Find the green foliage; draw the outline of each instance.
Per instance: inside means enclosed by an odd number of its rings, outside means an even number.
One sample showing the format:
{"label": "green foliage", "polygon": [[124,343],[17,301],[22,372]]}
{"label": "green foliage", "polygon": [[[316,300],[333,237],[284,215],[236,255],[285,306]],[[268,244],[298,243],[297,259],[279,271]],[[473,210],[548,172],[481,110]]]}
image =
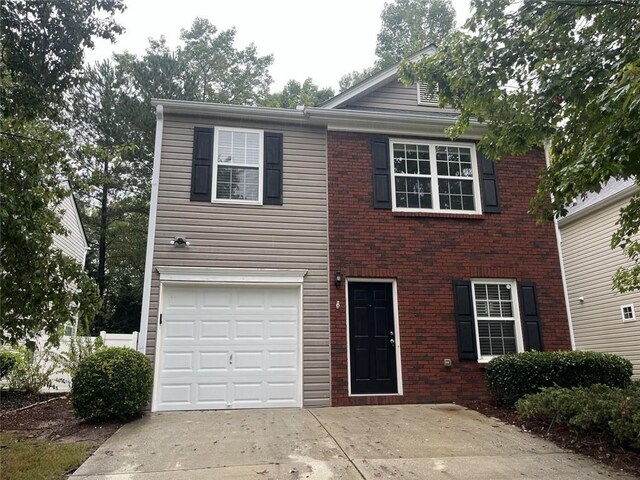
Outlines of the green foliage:
{"label": "green foliage", "polygon": [[196,17],[190,29],[182,29],[180,37],[185,46],[177,51],[177,56],[189,74],[185,76],[185,82],[189,90],[195,92],[194,100],[232,104],[254,105],[266,95],[272,79],[267,71],[273,62],[273,55],[259,56],[255,44],[250,44],[242,50],[237,50],[234,46],[236,32],[234,28],[218,32],[217,28],[205,19]]}
{"label": "green foliage", "polygon": [[486,375],[489,390],[500,404],[510,407],[519,399],[528,394],[536,393],[545,388],[554,387],[583,387],[600,384],[623,388],[631,382],[632,366],[630,361],[622,357],[606,353],[581,351],[567,352],[544,352],[530,351],[521,353],[500,356],[493,359],[487,364]]}
{"label": "green foliage", "polygon": [[3,379],[9,376],[18,360],[15,352],[8,350],[0,350],[0,379]]}
{"label": "green foliage", "polygon": [[104,343],[101,337],[96,338],[81,336],[74,336],[69,339],[68,344],[68,349],[57,354],[55,360],[55,364],[59,371],[67,374],[73,379],[80,363],[83,360],[104,347]]}
{"label": "green foliage", "polygon": [[516,407],[519,414],[525,418],[530,418],[567,426],[579,435],[585,433],[611,436],[617,443],[627,445],[633,448],[640,449],[640,382],[635,382],[624,389],[598,384],[587,387],[561,388],[548,388],[539,393],[528,395],[518,401]]}
{"label": "green foliage", "polygon": [[0,182],[2,186],[0,193],[0,227],[2,231],[2,246],[0,250],[0,279],[3,291],[0,297],[0,341],[16,346],[25,340],[32,347],[35,336],[43,331],[54,344],[59,341],[62,325],[80,319],[92,318],[98,306],[97,290],[94,283],[75,260],[53,247],[54,236],[67,234],[62,225],[60,204],[70,193],[67,183],[61,181],[61,177],[71,178],[74,174],[68,153],[74,149],[66,134],[41,121],[24,122],[19,120],[4,119],[0,136]]}
{"label": "green foliage", "polygon": [[382,25],[377,37],[376,53],[377,59],[373,66],[362,70],[356,70],[341,77],[339,84],[339,91],[344,91],[371,76],[397,63],[431,44],[439,45],[446,36],[455,30],[455,11],[450,0],[395,0],[385,4],[381,15]]}
{"label": "green foliage", "polygon": [[[439,91],[440,104],[460,110],[457,124],[447,132],[454,138],[463,133],[474,119],[486,123],[486,133],[479,144],[486,153],[496,159],[523,153],[550,141],[550,166],[543,174],[531,210],[544,220],[567,214],[567,205],[590,192],[599,192],[603,184],[611,179],[640,178],[640,35],[640,2],[605,0],[558,0],[526,1],[515,5],[511,0],[474,0],[474,12],[461,31],[446,37],[436,54],[415,64],[405,63],[401,69],[401,77],[408,83],[422,82]],[[640,228],[640,197],[636,195],[629,206],[621,211],[618,230],[612,239],[612,246],[623,249],[632,262],[630,267],[623,267],[615,276],[615,286],[620,292],[640,288],[640,268],[637,263],[640,249],[637,234]]]}
{"label": "green foliage", "polygon": [[376,54],[379,60],[376,65],[378,69],[384,69],[396,63],[431,44],[439,44],[449,34],[455,30],[455,11],[450,0],[397,0],[386,4],[381,15],[382,25],[377,40]]}
{"label": "green foliage", "polygon": [[331,98],[335,95],[334,91],[330,88],[325,88],[321,89],[315,84],[311,78],[307,78],[302,84],[295,80],[290,80],[285,86],[281,92],[277,92],[273,94],[268,94],[264,100],[259,103],[263,106],[281,108],[288,108],[292,109],[298,106],[316,106]]}
{"label": "green foliage", "polygon": [[0,68],[0,94],[3,117],[19,116],[27,120],[42,116],[57,117],[59,113],[58,107],[63,104],[65,93],[79,81],[84,49],[93,47],[94,37],[113,40],[123,29],[114,22],[114,14],[125,9],[122,0],[51,1],[47,0],[3,0],[0,4],[0,18],[2,45]]}
{"label": "green foliage", "polygon": [[94,37],[111,39],[122,30],[113,20],[113,15],[125,8],[120,0],[90,0],[83,2],[64,2],[8,0],[0,2],[0,18],[2,42],[0,69],[0,97],[2,101],[2,115],[0,119],[0,228],[2,232],[2,243],[0,247],[0,280],[3,290],[0,300],[0,342],[17,345],[23,341],[33,348],[35,335],[45,333],[53,344],[59,340],[62,324],[94,316],[98,301],[95,285],[76,262],[53,247],[53,236],[66,234],[61,222],[60,204],[70,193],[63,179],[73,180],[76,169],[71,160],[76,151],[66,132],[69,126],[61,124],[68,91],[79,82],[84,48],[92,47]]}
{"label": "green foliage", "polygon": [[151,398],[152,378],[152,367],[150,361],[141,353],[131,349],[123,348],[107,347],[100,350],[84,359],[80,362],[73,380],[70,398],[75,412],[80,418],[95,421],[102,421],[115,419],[126,420],[140,416]]}
{"label": "green foliage", "polygon": [[55,359],[50,347],[46,346],[42,348],[30,349],[24,346],[22,346],[16,349],[16,362],[9,377],[9,388],[12,390],[21,391],[30,394],[38,393],[42,389],[48,387],[53,387],[53,376],[56,370]]}

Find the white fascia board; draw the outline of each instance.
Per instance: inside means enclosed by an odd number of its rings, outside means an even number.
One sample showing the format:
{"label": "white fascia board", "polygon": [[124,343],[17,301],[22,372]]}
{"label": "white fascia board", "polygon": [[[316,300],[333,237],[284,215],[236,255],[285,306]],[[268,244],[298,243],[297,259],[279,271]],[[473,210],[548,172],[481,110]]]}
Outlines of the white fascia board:
{"label": "white fascia board", "polygon": [[[151,104],[164,107],[164,114],[193,115],[207,115],[226,118],[300,124],[325,127],[331,130],[397,134],[445,136],[444,129],[454,124],[458,115],[439,112],[387,112],[341,109],[329,109],[318,107],[309,107],[299,110],[230,105],[186,101],[153,99]],[[472,120],[469,129],[460,139],[479,139],[487,130],[484,125]]]}
{"label": "white fascia board", "polygon": [[226,117],[246,119],[250,120],[289,121],[305,121],[306,116],[303,110],[235,105],[190,101],[157,99],[153,98],[150,103],[154,106],[162,105],[166,114],[203,115],[214,115],[220,117]]}
{"label": "white fascia board", "polygon": [[202,267],[159,266],[155,269],[160,273],[160,282],[176,282],[220,284],[302,284],[304,280],[307,270],[256,269],[248,268],[224,268]]}
{"label": "white fascia board", "polygon": [[148,330],[150,304],[151,284],[153,269],[153,258],[155,235],[157,212],[160,166],[163,130],[164,112],[162,103],[156,106],[156,126],[154,152],[154,160],[151,187],[151,197],[146,251],[145,268],[141,314],[141,318],[139,332],[138,351],[142,353],[146,353],[146,349]]}
{"label": "white fascia board", "polygon": [[633,184],[619,191],[576,212],[561,218],[557,219],[557,222],[560,227],[564,227],[576,221],[592,214],[619,201],[631,196],[636,193],[640,192],[640,186]]}
{"label": "white fascia board", "polygon": [[[362,81],[320,105],[319,108],[328,109],[334,109],[356,100],[392,81],[397,80],[397,74],[400,63],[399,63]],[[408,61],[414,62],[422,58],[426,55],[431,55],[437,51],[435,45],[430,45],[409,57]]]}
{"label": "white fascia board", "polygon": [[[445,129],[453,125],[457,119],[457,115],[444,114],[439,112],[420,113],[378,112],[342,109],[332,110],[317,107],[315,108],[306,108],[305,111],[311,121],[318,121],[322,120],[329,130],[408,135],[448,137],[445,133]],[[486,132],[486,126],[472,120],[469,128],[459,139],[479,140]]]}

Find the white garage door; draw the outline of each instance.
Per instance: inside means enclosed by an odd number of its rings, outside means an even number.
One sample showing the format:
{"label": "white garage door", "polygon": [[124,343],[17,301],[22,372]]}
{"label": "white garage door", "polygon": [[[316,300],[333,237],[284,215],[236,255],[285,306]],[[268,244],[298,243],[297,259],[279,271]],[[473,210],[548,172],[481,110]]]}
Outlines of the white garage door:
{"label": "white garage door", "polygon": [[223,287],[165,286],[163,293],[163,315],[160,330],[160,349],[157,362],[157,381],[154,405],[155,410],[219,409],[300,406],[298,368],[299,289],[278,287]]}

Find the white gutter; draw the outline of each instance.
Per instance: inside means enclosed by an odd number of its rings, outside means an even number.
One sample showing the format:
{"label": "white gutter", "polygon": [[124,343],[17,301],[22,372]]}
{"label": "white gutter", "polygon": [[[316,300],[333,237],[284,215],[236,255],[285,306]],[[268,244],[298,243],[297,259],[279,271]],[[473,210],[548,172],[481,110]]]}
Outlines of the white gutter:
{"label": "white gutter", "polygon": [[[565,305],[569,328],[571,346],[572,350],[576,350],[575,339],[572,320],[571,312],[569,304],[569,298],[563,254],[562,253],[562,243],[561,234],[558,223],[558,219],[554,216],[554,225],[561,272]],[[551,146],[549,139],[544,145],[545,157],[547,168],[549,168],[551,164],[550,150]]]}
{"label": "white gutter", "polygon": [[[434,112],[427,114],[423,112],[376,112],[361,110],[339,109],[331,109],[316,107],[307,107],[301,110],[231,105],[187,101],[152,99],[152,105],[156,106],[163,105],[165,114],[202,115],[213,115],[224,118],[238,118],[246,120],[292,123],[326,127],[330,130],[418,135],[431,135],[444,136],[444,129],[454,124],[457,119],[457,114]],[[460,139],[479,139],[485,131],[484,125],[472,120],[469,129]]]}
{"label": "white gutter", "polygon": [[153,169],[151,185],[151,199],[149,217],[147,242],[143,291],[141,318],[139,331],[138,350],[142,353],[146,353],[146,349],[148,330],[151,284],[153,269],[153,256],[156,224],[159,182],[163,126],[163,104],[156,104],[156,126]]}
{"label": "white gutter", "polygon": [[618,202],[640,191],[640,187],[636,184],[632,184],[616,192],[601,200],[599,200],[579,210],[574,213],[570,213],[566,216],[558,219],[559,226],[566,226],[594,212]]}

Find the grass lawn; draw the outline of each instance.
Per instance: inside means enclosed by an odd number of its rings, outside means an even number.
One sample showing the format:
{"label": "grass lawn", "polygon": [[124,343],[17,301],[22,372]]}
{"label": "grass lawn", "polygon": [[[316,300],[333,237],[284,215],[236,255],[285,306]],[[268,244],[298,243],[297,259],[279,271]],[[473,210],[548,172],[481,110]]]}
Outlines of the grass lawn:
{"label": "grass lawn", "polygon": [[12,434],[2,434],[0,438],[0,477],[4,480],[59,480],[65,478],[66,473],[77,467],[87,458],[91,451],[92,445],[88,443],[56,443],[45,440],[24,439]]}

